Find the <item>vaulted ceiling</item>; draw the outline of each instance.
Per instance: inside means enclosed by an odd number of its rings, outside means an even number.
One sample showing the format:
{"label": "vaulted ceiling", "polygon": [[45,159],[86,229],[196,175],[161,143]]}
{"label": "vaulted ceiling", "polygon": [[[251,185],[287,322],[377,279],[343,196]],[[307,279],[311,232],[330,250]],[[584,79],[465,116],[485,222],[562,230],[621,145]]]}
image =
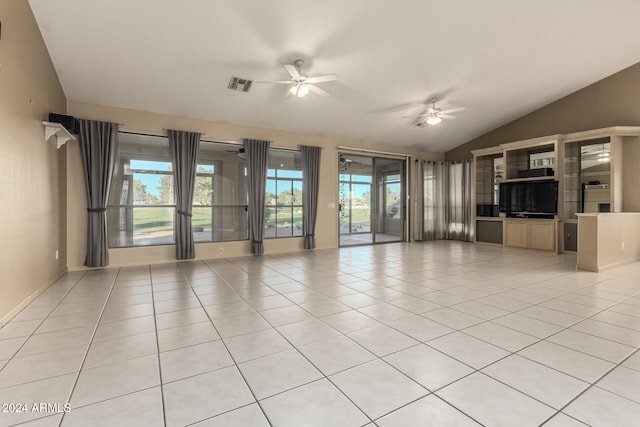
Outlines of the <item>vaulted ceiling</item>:
{"label": "vaulted ceiling", "polygon": [[[29,0],[68,99],[268,128],[341,137],[442,152],[463,143],[640,61],[640,3],[636,0],[541,0],[531,1],[481,0],[438,1],[428,0],[188,0]],[[247,94],[226,88],[232,76],[255,80],[282,80],[290,78],[283,66],[300,58],[306,62],[303,71],[310,75],[336,73],[340,80],[317,85],[332,94],[326,98],[311,94],[303,98],[285,99],[286,85],[253,84]],[[466,107],[452,119],[435,126],[419,127],[404,116],[422,114],[430,97],[438,97],[438,108]]]}

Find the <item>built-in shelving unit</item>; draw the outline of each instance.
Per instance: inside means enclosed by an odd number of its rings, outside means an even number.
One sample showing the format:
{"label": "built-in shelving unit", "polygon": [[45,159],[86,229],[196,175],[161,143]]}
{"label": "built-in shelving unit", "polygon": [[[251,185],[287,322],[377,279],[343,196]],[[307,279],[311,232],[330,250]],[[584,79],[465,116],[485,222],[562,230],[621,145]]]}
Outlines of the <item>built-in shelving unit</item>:
{"label": "built-in shelving unit", "polygon": [[473,204],[475,205],[475,238],[476,242],[491,244],[498,244],[502,245],[503,241],[502,230],[502,219],[498,217],[499,185],[504,179],[504,155],[503,151],[499,146],[486,149],[478,150],[474,151],[474,167],[475,191]]}
{"label": "built-in shelving unit", "polygon": [[47,142],[51,137],[56,136],[56,148],[59,149],[69,140],[75,140],[75,136],[70,133],[62,124],[53,122],[43,121],[44,131],[44,138]]}
{"label": "built-in shelving unit", "polygon": [[[555,179],[557,171],[557,150],[559,135],[544,137],[504,144],[500,146],[503,149],[505,158],[506,181],[515,181],[517,180],[526,181],[546,179]],[[536,172],[543,173],[550,170],[553,173],[540,176],[535,176]]]}
{"label": "built-in shelving unit", "polygon": [[[504,246],[553,251],[575,251],[577,247],[578,225],[578,214],[585,213],[623,212],[623,197],[630,194],[630,185],[623,191],[623,147],[636,150],[635,146],[640,143],[640,127],[612,127],[563,135],[554,135],[502,144],[484,149],[471,151],[474,156],[475,201],[476,209],[474,220],[476,231],[476,242],[499,244]],[[558,212],[552,219],[530,218],[508,218],[498,212],[500,182],[530,182],[535,181],[558,181]],[[498,174],[495,167],[498,162],[503,170]],[[635,198],[631,203],[633,210],[636,203]]]}

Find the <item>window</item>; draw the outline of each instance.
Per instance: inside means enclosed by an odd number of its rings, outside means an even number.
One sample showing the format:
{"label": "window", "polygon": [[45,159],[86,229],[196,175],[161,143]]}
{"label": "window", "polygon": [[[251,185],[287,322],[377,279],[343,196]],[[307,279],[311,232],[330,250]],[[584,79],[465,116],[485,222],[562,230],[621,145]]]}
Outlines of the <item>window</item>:
{"label": "window", "polygon": [[[175,207],[172,164],[168,149],[168,138],[120,132],[117,159],[111,186],[107,212],[109,248],[173,244]],[[219,143],[200,142],[194,191],[192,224],[195,242],[242,240],[248,239],[247,191],[247,172],[242,146]]]}
{"label": "window", "polygon": [[173,193],[173,179],[172,164],[168,152],[168,138],[120,132],[118,136],[118,147],[117,158],[112,179],[107,210],[107,225],[109,237],[109,247],[120,247],[167,244],[174,244],[174,225],[175,205]]}
{"label": "window", "polygon": [[267,238],[302,236],[302,214],[303,210],[302,187],[301,152],[271,149],[269,153],[269,160],[267,174],[265,205],[265,228],[263,236]]}
{"label": "window", "polygon": [[192,224],[195,242],[244,240],[248,239],[247,186],[247,173],[243,150],[241,146],[226,144],[206,142],[202,141],[200,145],[194,191]]}

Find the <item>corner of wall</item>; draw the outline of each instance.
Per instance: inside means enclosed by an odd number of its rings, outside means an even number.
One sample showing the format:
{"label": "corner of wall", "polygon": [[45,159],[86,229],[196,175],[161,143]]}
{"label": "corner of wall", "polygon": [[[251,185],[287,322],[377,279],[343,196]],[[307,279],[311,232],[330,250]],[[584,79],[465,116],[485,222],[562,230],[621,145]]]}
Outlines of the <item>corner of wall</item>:
{"label": "corner of wall", "polygon": [[0,82],[0,137],[4,152],[0,159],[0,195],[3,207],[3,216],[0,225],[0,234],[7,243],[0,248],[0,293],[0,320],[5,321],[66,271],[66,231],[64,227],[65,205],[64,156],[51,141],[45,141],[42,123],[50,112],[66,112],[66,99],[28,1],[2,1],[0,5],[0,15],[3,21],[0,54],[2,61],[2,78]]}

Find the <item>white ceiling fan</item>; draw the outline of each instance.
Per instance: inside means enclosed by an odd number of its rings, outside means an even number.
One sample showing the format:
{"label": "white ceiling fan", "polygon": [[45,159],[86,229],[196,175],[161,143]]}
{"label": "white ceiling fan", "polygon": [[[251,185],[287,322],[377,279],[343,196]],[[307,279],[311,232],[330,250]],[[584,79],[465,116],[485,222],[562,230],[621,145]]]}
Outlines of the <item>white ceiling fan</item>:
{"label": "white ceiling fan", "polygon": [[455,116],[451,115],[451,113],[463,111],[467,108],[463,107],[459,107],[445,110],[438,109],[435,104],[438,100],[438,98],[434,97],[430,99],[429,98],[428,103],[432,104],[430,108],[429,106],[422,114],[414,116],[405,116],[402,118],[410,118],[417,119],[416,126],[423,127],[428,124],[429,125],[436,125],[440,123],[444,119],[455,119]]}
{"label": "white ceiling fan", "polygon": [[311,92],[324,97],[330,96],[328,92],[314,85],[316,84],[338,80],[337,74],[329,74],[309,77],[301,72],[301,69],[304,64],[304,60],[298,59],[292,65],[288,64],[283,66],[291,76],[291,80],[271,81],[256,81],[256,83],[264,83],[285,84],[293,86],[285,93],[285,97],[289,97],[293,96],[302,97],[306,96],[310,92]]}

